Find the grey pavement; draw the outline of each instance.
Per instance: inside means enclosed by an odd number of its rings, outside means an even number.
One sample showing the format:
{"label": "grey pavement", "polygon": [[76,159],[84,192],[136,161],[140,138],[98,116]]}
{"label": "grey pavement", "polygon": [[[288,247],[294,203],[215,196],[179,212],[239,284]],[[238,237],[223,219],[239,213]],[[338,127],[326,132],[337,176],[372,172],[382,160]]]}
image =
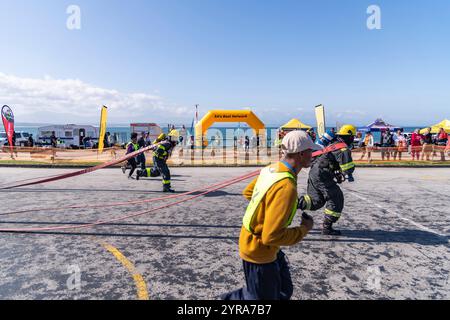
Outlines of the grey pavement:
{"label": "grey pavement", "polygon": [[[137,282],[132,276],[137,273],[144,279],[149,299],[216,299],[221,293],[243,286],[244,280],[237,243],[246,202],[241,193],[247,182],[241,182],[206,196],[134,218],[91,228],[29,233],[0,233],[0,299],[137,299]],[[289,258],[294,286],[294,299],[450,299],[450,252],[448,243],[450,232],[450,169],[374,168],[358,168],[355,177],[357,182],[343,185],[346,202],[343,218],[336,226],[344,232],[339,239],[320,235],[322,212],[312,213],[316,223],[314,230],[298,245],[284,249]],[[0,228],[27,228],[79,224],[116,218],[172,202],[178,199],[108,208],[49,210],[8,215],[3,214],[16,210],[77,205],[89,205],[161,197],[161,181],[157,179],[128,180],[119,169],[107,169],[61,181],[9,190],[0,190]],[[189,191],[250,172],[256,168],[172,168],[173,185],[177,192]],[[48,176],[71,171],[52,169],[0,168],[0,184],[36,177]],[[105,243],[115,247],[133,267],[134,272],[104,247]],[[300,174],[299,193],[306,192],[306,171]],[[298,216],[293,223],[300,223]]]}

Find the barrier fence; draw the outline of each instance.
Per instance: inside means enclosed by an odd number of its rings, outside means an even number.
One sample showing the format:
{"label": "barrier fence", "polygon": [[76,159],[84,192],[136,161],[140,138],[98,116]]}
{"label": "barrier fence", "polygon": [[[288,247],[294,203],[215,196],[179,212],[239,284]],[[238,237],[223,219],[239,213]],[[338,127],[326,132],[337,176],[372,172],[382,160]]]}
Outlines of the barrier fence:
{"label": "barrier fence", "polygon": [[[189,146],[176,146],[168,162],[171,165],[265,165],[279,160],[281,156],[281,151],[279,147],[237,146],[209,146],[202,149]],[[15,164],[28,164],[91,165],[119,159],[125,155],[125,149],[119,147],[107,148],[101,154],[95,149],[74,150],[67,149],[16,147],[11,155],[9,147],[3,147],[0,153],[0,163]],[[394,162],[442,162],[450,161],[450,146],[426,145],[400,148],[390,147],[355,148],[352,152],[354,161],[363,163]],[[152,152],[146,152],[146,162],[147,166],[152,166]]]}

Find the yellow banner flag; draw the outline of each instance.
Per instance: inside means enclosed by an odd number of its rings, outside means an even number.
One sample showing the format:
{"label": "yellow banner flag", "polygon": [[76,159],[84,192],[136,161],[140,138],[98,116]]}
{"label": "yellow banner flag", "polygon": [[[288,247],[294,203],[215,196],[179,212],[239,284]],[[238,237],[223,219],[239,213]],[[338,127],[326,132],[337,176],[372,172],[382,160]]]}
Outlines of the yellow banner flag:
{"label": "yellow banner flag", "polygon": [[105,106],[103,106],[101,112],[100,126],[100,130],[98,146],[98,152],[101,153],[103,152],[104,144],[104,140],[106,132],[107,120],[107,107]]}
{"label": "yellow banner flag", "polygon": [[321,137],[325,134],[326,130],[325,117],[325,112],[324,107],[323,105],[319,105],[315,107],[315,111],[317,123],[317,130],[319,138]]}

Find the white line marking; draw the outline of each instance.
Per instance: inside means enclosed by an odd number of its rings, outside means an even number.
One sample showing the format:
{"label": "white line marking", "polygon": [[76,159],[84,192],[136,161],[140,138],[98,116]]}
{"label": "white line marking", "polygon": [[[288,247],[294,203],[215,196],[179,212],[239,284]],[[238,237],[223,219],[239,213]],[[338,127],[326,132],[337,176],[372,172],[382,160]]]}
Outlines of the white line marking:
{"label": "white line marking", "polygon": [[[347,188],[342,190],[347,190],[352,192],[351,194],[358,198],[371,204],[372,204],[380,209],[384,210],[389,213],[398,217],[402,220],[406,221],[415,226],[425,231],[438,235],[442,237],[447,238],[447,235],[443,234],[428,228],[418,223],[403,216],[398,213],[383,207],[377,203],[357,194],[354,190],[348,189]],[[299,173],[303,174],[308,175],[309,170],[303,170]]]}
{"label": "white line marking", "polygon": [[355,193],[353,190],[348,189],[346,190],[352,191],[352,195],[375,206],[389,213],[398,217],[402,220],[406,221],[419,228],[425,231],[438,235],[442,237],[447,237],[447,236],[438,232],[428,228],[416,222],[405,217],[394,211],[388,209],[382,206],[377,203]]}

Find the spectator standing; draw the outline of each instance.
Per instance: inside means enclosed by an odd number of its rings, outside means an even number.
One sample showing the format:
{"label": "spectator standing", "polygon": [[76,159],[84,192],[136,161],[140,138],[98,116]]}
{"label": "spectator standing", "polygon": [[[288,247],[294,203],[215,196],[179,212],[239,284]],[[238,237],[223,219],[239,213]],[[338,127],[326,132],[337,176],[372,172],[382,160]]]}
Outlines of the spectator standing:
{"label": "spectator standing", "polygon": [[[15,148],[16,144],[16,133],[17,132],[13,131],[12,140],[12,147],[13,145],[14,154],[15,154],[17,158],[18,156],[17,149]],[[11,153],[11,158],[14,159],[13,153]],[[9,146],[9,141],[8,144]]]}
{"label": "spectator standing", "polygon": [[216,136],[212,136],[210,140],[209,147],[210,145],[211,151],[211,157],[215,157],[215,152],[216,154],[215,150],[216,144]]}
{"label": "spectator standing", "polygon": [[195,148],[195,142],[194,138],[195,138],[192,134],[190,137],[190,146],[191,150],[194,150]]}
{"label": "spectator standing", "polygon": [[112,137],[110,132],[106,132],[105,140],[104,145],[107,148],[111,148],[113,146],[112,141]]}
{"label": "spectator standing", "polygon": [[[90,137],[87,137],[87,136],[83,138],[83,144],[85,148],[86,149],[90,148]],[[53,143],[52,146],[53,148]]]}
{"label": "spectator standing", "polygon": [[433,149],[432,143],[433,141],[431,133],[431,128],[427,128],[425,133],[426,134],[422,135],[422,151],[421,160],[424,160],[425,157],[427,161],[430,161],[430,157],[432,152],[432,147]]}
{"label": "spectator standing", "polygon": [[446,149],[445,147],[445,152],[449,154],[450,156],[450,139],[448,139],[447,142]]}
{"label": "spectator standing", "polygon": [[145,136],[145,146],[149,146],[152,144],[151,135],[150,137],[150,132],[147,132]]}
{"label": "spectator standing", "polygon": [[390,131],[389,130],[385,130],[387,131],[382,132],[381,138],[381,142],[382,152],[381,150],[382,160],[384,161],[386,156],[387,161],[391,160],[390,159],[390,156],[391,148],[393,145],[393,137]]}
{"label": "spectator standing", "polygon": [[438,133],[436,141],[438,145],[443,145],[444,147],[447,143],[448,139],[448,135],[443,128],[440,128],[439,133]]}
{"label": "spectator standing", "polygon": [[448,142],[448,135],[443,128],[440,128],[439,132],[436,138],[436,140],[437,148],[439,149],[441,158],[441,161],[445,161],[445,152],[446,146]]}
{"label": "spectator standing", "polygon": [[405,152],[406,150],[407,144],[406,140],[401,131],[402,130],[398,130],[396,134],[395,134],[393,138],[395,146],[394,155],[393,153],[394,161],[397,159],[397,154],[398,156],[398,160],[401,161],[402,159],[402,152]]}
{"label": "spectator standing", "polygon": [[187,131],[185,125],[182,125],[182,126],[180,130],[180,134],[179,138],[180,144],[181,147],[185,147],[187,142]]}
{"label": "spectator standing", "polygon": [[362,132],[358,131],[354,140],[354,144],[358,146],[360,148],[362,148],[364,143],[364,140],[362,138]]}
{"label": "spectator standing", "polygon": [[417,129],[412,133],[411,138],[411,152],[412,160],[415,160],[413,159],[419,160],[420,154],[422,137],[421,136],[419,133],[419,129]]}
{"label": "spectator standing", "polygon": [[245,144],[244,148],[245,152],[248,152],[249,150],[250,144],[250,140],[248,136],[245,136]]}
{"label": "spectator standing", "polygon": [[367,152],[367,154],[369,163],[370,162],[372,161],[371,157],[371,153],[373,149],[374,143],[374,139],[371,131],[367,132],[362,143],[362,148],[363,152],[361,156],[360,160],[363,160],[364,157]]}
{"label": "spectator standing", "polygon": [[33,136],[31,133],[28,139],[28,147],[34,147],[34,141]]}
{"label": "spectator standing", "polygon": [[55,135],[55,131],[52,131],[52,135],[50,137],[50,143],[52,148],[57,148],[57,139]]}
{"label": "spectator standing", "polygon": [[252,151],[254,154],[256,147],[257,143],[256,138],[256,136],[252,136],[251,141],[251,145]]}

